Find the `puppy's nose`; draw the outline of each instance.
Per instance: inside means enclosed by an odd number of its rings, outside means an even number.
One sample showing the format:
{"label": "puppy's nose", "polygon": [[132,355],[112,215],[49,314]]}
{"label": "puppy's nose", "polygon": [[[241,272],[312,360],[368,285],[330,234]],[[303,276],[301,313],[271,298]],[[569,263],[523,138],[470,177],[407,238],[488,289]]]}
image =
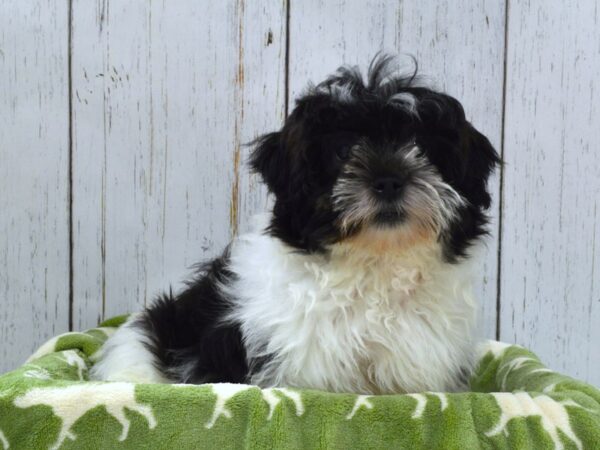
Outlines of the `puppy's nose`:
{"label": "puppy's nose", "polygon": [[400,195],[403,185],[403,183],[401,179],[393,177],[383,177],[375,180],[372,185],[373,189],[378,197],[384,200],[391,201],[396,199]]}

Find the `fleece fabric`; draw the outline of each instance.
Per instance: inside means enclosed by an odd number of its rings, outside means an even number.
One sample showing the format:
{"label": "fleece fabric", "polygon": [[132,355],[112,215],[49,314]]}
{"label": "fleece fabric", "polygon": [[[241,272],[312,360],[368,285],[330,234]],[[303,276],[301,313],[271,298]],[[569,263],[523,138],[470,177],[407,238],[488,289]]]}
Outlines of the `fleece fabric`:
{"label": "fleece fabric", "polygon": [[464,393],[425,392],[413,394],[377,396],[332,393],[288,388],[261,389],[255,386],[231,384],[183,385],[160,385],[87,381],[96,351],[124,320],[121,316],[88,331],[67,333],[54,338],[45,344],[21,367],[0,377],[0,449],[347,449],[600,449],[600,391],[594,387],[550,370],[531,352],[521,347],[493,341],[487,342],[482,350],[479,364],[471,380],[471,391]]}

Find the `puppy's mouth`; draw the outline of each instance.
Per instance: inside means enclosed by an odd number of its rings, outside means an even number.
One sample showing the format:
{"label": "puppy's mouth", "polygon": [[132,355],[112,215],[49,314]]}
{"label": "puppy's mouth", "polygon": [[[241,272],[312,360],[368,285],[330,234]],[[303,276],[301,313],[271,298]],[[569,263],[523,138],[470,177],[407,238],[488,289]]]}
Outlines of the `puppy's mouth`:
{"label": "puppy's mouth", "polygon": [[406,215],[405,213],[394,208],[383,208],[373,216],[372,221],[374,225],[387,228],[402,224],[406,219]]}

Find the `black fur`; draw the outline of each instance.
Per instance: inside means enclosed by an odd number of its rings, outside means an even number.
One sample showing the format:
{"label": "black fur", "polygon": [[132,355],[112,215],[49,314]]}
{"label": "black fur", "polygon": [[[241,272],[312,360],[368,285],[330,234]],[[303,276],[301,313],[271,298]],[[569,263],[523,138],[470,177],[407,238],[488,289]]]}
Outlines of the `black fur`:
{"label": "black fur", "polygon": [[[441,234],[447,260],[451,262],[463,257],[470,244],[485,232],[490,197],[485,184],[499,158],[489,141],[467,121],[461,104],[452,97],[417,85],[415,73],[407,77],[392,76],[392,60],[386,56],[376,58],[371,65],[366,82],[357,70],[345,68],[301,96],[282,129],[259,138],[250,162],[253,169],[260,174],[275,197],[270,233],[300,251],[327,252],[327,246],[357,232],[358,228],[342,231],[338,225],[339,212],[333,211],[332,191],[355,142],[367,142],[376,158],[381,154],[380,171],[390,170],[385,158],[413,138],[442,176],[467,202],[452,223]],[[246,382],[250,371],[258,368],[263,361],[247,361],[241,332],[238,326],[222,320],[232,305],[217,286],[227,283],[233,275],[227,270],[227,253],[201,269],[196,279],[178,296],[164,295],[141,316],[138,323],[151,339],[151,347],[165,376],[179,382]],[[393,94],[411,94],[416,101],[414,108],[389,102]],[[393,176],[403,177],[401,166]]]}
{"label": "black fur", "polygon": [[159,361],[159,368],[165,376],[177,382],[194,383],[223,382],[244,383],[248,372],[248,367],[240,330],[236,325],[222,322],[223,317],[229,311],[229,303],[217,286],[226,282],[233,276],[227,269],[227,252],[222,256],[199,268],[196,280],[188,283],[188,288],[175,298],[171,294],[162,296],[139,318],[138,323],[144,330],[151,341],[150,349]]}

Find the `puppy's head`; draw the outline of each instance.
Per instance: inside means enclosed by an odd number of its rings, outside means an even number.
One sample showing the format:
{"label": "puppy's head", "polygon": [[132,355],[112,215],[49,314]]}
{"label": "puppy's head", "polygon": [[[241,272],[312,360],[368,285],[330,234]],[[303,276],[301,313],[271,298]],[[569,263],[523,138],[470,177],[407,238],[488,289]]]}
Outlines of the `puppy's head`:
{"label": "puppy's head", "polygon": [[425,239],[442,243],[446,258],[451,261],[464,254],[469,245],[485,232],[486,219],[485,210],[491,205],[486,183],[499,158],[489,141],[467,121],[461,104],[452,97],[417,85],[414,74],[408,77],[394,75],[394,59],[381,55],[372,62],[365,81],[356,68],[343,67],[319,85],[312,87],[300,98],[281,130],[261,137],[251,157],[251,166],[261,175],[275,197],[275,201],[270,232],[290,245],[308,251],[322,251],[337,243],[344,242],[377,247],[377,242],[406,246]]}

